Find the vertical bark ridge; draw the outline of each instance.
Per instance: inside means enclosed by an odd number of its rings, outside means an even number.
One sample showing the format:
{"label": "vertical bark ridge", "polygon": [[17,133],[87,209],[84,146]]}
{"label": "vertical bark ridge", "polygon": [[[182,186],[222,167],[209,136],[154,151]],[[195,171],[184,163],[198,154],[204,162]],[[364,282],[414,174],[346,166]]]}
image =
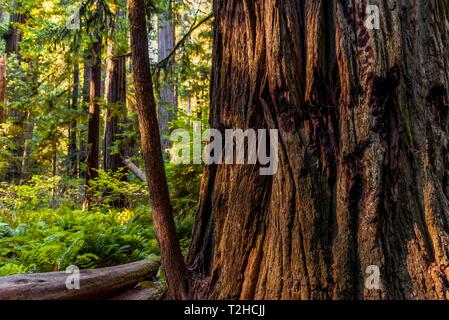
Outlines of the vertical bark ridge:
{"label": "vertical bark ridge", "polygon": [[[207,298],[300,299],[448,299],[449,272],[448,253],[449,189],[447,119],[449,75],[449,10],[443,0],[422,1],[379,1],[380,30],[366,28],[368,0],[309,0],[300,2],[291,0],[226,1],[215,0],[215,26],[211,104],[211,126],[223,130],[227,128],[277,128],[280,135],[279,170],[272,178],[261,178],[251,166],[215,166],[206,169],[190,256],[191,266],[208,280]],[[380,267],[381,285],[379,291],[365,287],[366,271],[369,266]]]}

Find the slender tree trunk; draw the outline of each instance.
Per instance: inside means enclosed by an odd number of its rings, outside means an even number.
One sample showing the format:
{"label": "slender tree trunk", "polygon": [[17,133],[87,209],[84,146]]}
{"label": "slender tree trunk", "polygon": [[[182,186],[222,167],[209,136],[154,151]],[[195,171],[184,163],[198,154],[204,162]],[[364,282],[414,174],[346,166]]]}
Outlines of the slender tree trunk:
{"label": "slender tree trunk", "polygon": [[[121,155],[126,155],[125,146],[119,141],[121,140],[122,126],[126,119],[126,58],[123,56],[115,57],[118,53],[117,44],[112,40],[114,34],[117,30],[114,24],[110,30],[111,38],[108,42],[107,49],[106,86],[105,95],[108,106],[106,112],[104,142],[104,157],[103,166],[105,171],[110,171],[115,172],[124,167],[122,162]],[[116,143],[119,143],[119,152],[112,154],[112,149]],[[118,9],[115,15],[120,16],[120,12]]]}
{"label": "slender tree trunk", "polygon": [[73,75],[73,79],[72,96],[70,106],[71,111],[73,112],[71,120],[69,126],[69,143],[68,148],[69,176],[72,178],[76,178],[78,175],[78,168],[79,156],[77,144],[77,123],[76,116],[78,108],[79,93],[80,77],[80,70],[78,62],[75,62],[74,66]]}
{"label": "slender tree trunk", "polygon": [[[112,40],[116,29],[114,25],[110,30],[111,36],[107,46],[107,52],[106,81],[105,97],[108,104],[105,116],[104,139],[103,167],[104,171],[109,171],[115,173],[121,169],[121,180],[126,182],[128,177],[127,173],[128,171],[122,160],[121,156],[127,156],[127,148],[124,140],[121,135],[123,131],[123,125],[126,120],[126,56],[114,57],[117,53],[117,44]],[[124,207],[126,203],[126,198],[122,195],[112,205],[117,208]],[[119,10],[115,13],[119,17]],[[113,152],[114,148],[119,149]]]}
{"label": "slender tree trunk", "polygon": [[[449,7],[445,0],[421,1],[379,1],[380,30],[365,27],[368,1],[306,0],[262,1],[216,0],[214,4],[215,22],[211,111],[211,128],[263,128],[279,130],[279,168],[275,176],[259,176],[252,166],[207,166],[203,179],[200,205],[189,257],[190,264],[207,283],[204,296],[208,298],[285,299],[449,299],[449,219],[447,114],[449,77]],[[380,271],[380,289],[365,285],[367,278],[378,267]]]}
{"label": "slender tree trunk", "polygon": [[[88,146],[87,157],[86,182],[87,190],[85,207],[89,207],[92,197],[92,196],[89,190],[91,180],[96,178],[98,176],[99,162],[99,151],[100,129],[100,109],[99,100],[101,96],[101,85],[102,81],[101,76],[101,55],[102,41],[100,36],[96,33],[92,49],[92,58],[91,75],[90,88],[89,111],[88,137],[87,144]],[[97,2],[97,11],[100,5]]]}
{"label": "slender tree trunk", "polygon": [[[11,182],[13,181],[20,182],[22,171],[21,173],[22,158],[24,150],[25,136],[24,137],[26,129],[24,122],[27,116],[25,111],[8,109],[4,118],[9,118],[12,125],[9,129],[9,133],[12,137],[15,148],[10,149],[11,159],[9,169],[8,168],[7,180]],[[25,19],[25,15],[15,12],[10,15],[10,26],[4,36],[5,44],[5,54],[7,58],[12,54],[16,54],[20,62],[21,58],[19,51],[19,46],[22,36],[20,31],[16,24],[24,23]],[[21,4],[14,4],[15,8],[18,9]],[[5,57],[5,67],[7,60]],[[5,76],[6,74],[6,66],[5,68]]]}
{"label": "slender tree trunk", "polygon": [[[15,26],[11,26],[8,30],[4,36],[5,42],[5,52],[6,54],[17,53],[19,50],[19,44],[21,40],[22,36],[20,30]],[[11,14],[10,19],[10,23],[13,24],[19,23],[23,23],[25,22],[25,18],[24,14],[18,13],[16,12]],[[21,6],[17,4],[16,4],[16,6]]]}
{"label": "slender tree trunk", "polygon": [[[109,60],[110,76],[109,88],[107,91],[107,100],[110,105],[106,112],[105,130],[104,145],[105,143],[104,160],[104,170],[114,172],[123,167],[119,153],[112,154],[111,150],[115,143],[120,142],[120,134],[122,133],[121,126],[124,120],[126,114],[125,109],[126,80],[125,75],[125,57],[119,57],[121,58]],[[123,153],[124,146],[120,146],[120,153]]]}
{"label": "slender tree trunk", "polygon": [[24,143],[22,159],[20,174],[20,184],[23,184],[31,178],[30,165],[30,158],[32,150],[32,139],[34,134],[35,118],[30,110],[26,115],[26,120],[24,120],[25,131],[24,134]]}
{"label": "slender tree trunk", "polygon": [[163,161],[153,88],[149,59],[148,44],[144,0],[128,0],[131,42],[131,53],[136,94],[136,104],[138,112],[141,140],[141,144],[153,212],[153,218],[158,240],[158,244],[170,295],[174,299],[189,298],[189,282],[187,270],[181,253],[179,241],[176,232]]}
{"label": "slender tree trunk", "polygon": [[[82,91],[82,97],[81,114],[88,114],[89,107],[90,93],[91,72],[91,68],[92,60],[91,53],[87,52],[86,51],[84,59],[83,84]],[[86,173],[87,151],[87,132],[83,130],[80,130],[79,135],[79,161],[78,165],[79,169],[79,178],[86,178]]]}
{"label": "slender tree trunk", "polygon": [[[161,137],[162,149],[164,150],[170,148],[170,141],[167,137],[169,134],[169,122],[175,119],[177,107],[177,96],[174,81],[174,75],[171,71],[172,68],[169,67],[159,85],[158,100],[158,118]],[[163,60],[173,51],[175,44],[175,30],[173,16],[172,0],[165,0],[169,2],[167,12],[158,15],[158,57],[159,61]]]}
{"label": "slender tree trunk", "polygon": [[4,123],[6,119],[5,105],[6,91],[6,72],[7,60],[7,56],[5,53],[0,59],[0,125]]}

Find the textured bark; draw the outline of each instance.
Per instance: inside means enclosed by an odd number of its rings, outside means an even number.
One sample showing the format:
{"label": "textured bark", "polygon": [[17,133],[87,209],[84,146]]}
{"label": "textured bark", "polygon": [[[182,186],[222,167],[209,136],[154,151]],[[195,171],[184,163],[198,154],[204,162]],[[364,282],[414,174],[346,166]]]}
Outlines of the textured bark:
{"label": "textured bark", "polygon": [[[6,116],[4,114],[5,122],[7,118],[12,125],[9,128],[7,134],[11,136],[15,147],[10,150],[11,158],[6,179],[8,182],[20,182],[22,171],[22,157],[24,152],[25,136],[26,129],[25,120],[28,117],[27,112],[23,112],[22,110],[13,110],[7,108]],[[4,36],[5,44],[5,54],[7,58],[12,54],[16,54],[20,62],[22,59],[19,50],[20,49],[19,45],[22,38],[22,35],[17,25],[25,23],[25,15],[14,11],[9,18],[10,25]],[[16,3],[13,6],[13,10],[19,11],[21,5]],[[5,75],[6,73],[6,65],[5,67]],[[5,58],[5,65],[7,60]]]}
{"label": "textured bark", "polygon": [[[98,33],[96,35],[92,47],[92,56],[91,75],[90,88],[89,111],[88,138],[87,143],[87,157],[86,180],[87,189],[85,207],[89,207],[91,200],[91,195],[89,191],[90,181],[98,176],[99,162],[99,149],[100,127],[100,109],[99,100],[101,96],[101,85],[102,81],[101,74],[101,62],[102,40]],[[101,10],[99,2],[97,1],[97,10]]]}
{"label": "textured bark", "polygon": [[148,43],[144,0],[128,0],[130,26],[131,54],[136,95],[136,105],[138,114],[142,153],[144,161],[150,196],[154,224],[157,235],[162,264],[171,298],[178,299],[184,299],[189,297],[189,281],[186,266],[181,251],[178,237],[177,237],[163,161],[153,88],[148,49]]}
{"label": "textured bark", "polygon": [[68,162],[69,166],[68,170],[70,178],[76,178],[78,175],[78,168],[79,156],[77,144],[77,120],[75,116],[78,109],[79,94],[80,78],[80,71],[78,62],[74,63],[73,77],[72,98],[71,96],[70,109],[74,112],[71,119],[69,126],[69,132],[68,155]]}
{"label": "textured bark", "polygon": [[[109,106],[106,112],[104,143],[104,170],[114,172],[123,167],[122,161],[119,153],[112,154],[111,149],[115,143],[120,141],[120,135],[122,132],[121,124],[124,123],[126,115],[125,101],[126,97],[126,61],[124,57],[113,58],[114,52],[113,43],[108,42],[108,53],[107,70],[105,95]],[[120,154],[125,153],[124,146],[121,146]]]}
{"label": "textured bark", "polygon": [[[82,92],[83,102],[81,107],[82,112],[88,114],[88,110],[90,94],[91,70],[91,57],[90,53],[86,52],[84,59],[83,84]],[[85,166],[87,159],[87,132],[83,131],[80,131],[79,140],[79,148],[80,152],[79,161],[79,178],[86,178],[86,170]]]}
{"label": "textured bark", "polygon": [[68,277],[73,276],[75,273],[58,272],[24,275],[14,275],[0,278],[0,300],[81,300],[111,298],[132,288],[141,281],[154,278],[158,272],[159,266],[158,261],[146,260],[128,264],[104,268],[80,271],[79,289],[68,290],[66,284]]}
{"label": "textured bark", "polygon": [[[381,29],[368,30],[365,26],[367,1],[281,0],[216,0],[214,4],[215,18],[211,112],[210,123],[212,128],[278,128],[280,137],[279,170],[273,177],[261,177],[253,166],[208,166],[203,179],[200,205],[189,257],[190,264],[203,278],[204,296],[209,298],[302,299],[449,299],[449,271],[448,232],[449,212],[447,115],[449,75],[449,7],[445,0],[417,1],[379,1]],[[381,290],[370,290],[365,287],[366,269],[371,264],[380,267]]]}
{"label": "textured bark", "polygon": [[[175,120],[175,118],[177,107],[177,96],[173,79],[174,75],[170,70],[172,68],[167,68],[166,73],[159,83],[158,102],[158,118],[161,137],[162,149],[164,150],[170,148],[170,141],[167,137],[169,134],[169,122]],[[175,30],[172,10],[172,0],[167,0],[169,3],[167,12],[158,15],[158,60],[162,61],[168,57],[175,47]]]}

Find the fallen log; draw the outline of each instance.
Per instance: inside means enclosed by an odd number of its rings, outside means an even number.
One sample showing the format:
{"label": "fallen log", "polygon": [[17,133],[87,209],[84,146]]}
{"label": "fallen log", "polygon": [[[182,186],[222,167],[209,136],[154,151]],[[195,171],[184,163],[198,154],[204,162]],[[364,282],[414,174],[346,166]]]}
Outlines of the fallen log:
{"label": "fallen log", "polygon": [[144,182],[146,182],[147,179],[145,173],[130,160],[126,158],[122,157],[122,161],[125,166],[139,179]]}
{"label": "fallen log", "polygon": [[66,283],[68,278],[75,275],[73,273],[59,272],[54,272],[35,274],[22,274],[5,277],[0,277],[0,300],[71,300],[106,299],[114,295],[132,288],[141,281],[153,279],[157,273],[160,265],[158,261],[152,260],[146,260],[128,264],[110,267],[96,269],[84,270],[79,271],[79,288],[69,289]]}

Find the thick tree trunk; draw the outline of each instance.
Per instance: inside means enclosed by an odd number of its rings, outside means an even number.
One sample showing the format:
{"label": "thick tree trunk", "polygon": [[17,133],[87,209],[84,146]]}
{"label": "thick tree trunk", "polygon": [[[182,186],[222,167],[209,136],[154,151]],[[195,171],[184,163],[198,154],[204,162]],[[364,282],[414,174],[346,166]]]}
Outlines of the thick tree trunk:
{"label": "thick tree trunk", "polygon": [[128,0],[130,25],[131,53],[133,68],[134,81],[136,92],[136,105],[138,112],[142,153],[144,160],[150,196],[154,224],[157,235],[161,261],[167,281],[170,296],[175,299],[189,298],[189,281],[187,271],[180,248],[179,240],[177,236],[174,221],[162,155],[161,145],[156,110],[150,66],[144,0]]}
{"label": "thick tree trunk", "polygon": [[[100,109],[101,85],[102,81],[101,72],[101,57],[102,41],[100,36],[96,33],[92,49],[92,56],[91,75],[90,88],[89,111],[88,138],[87,143],[87,152],[86,183],[87,189],[85,207],[89,207],[92,195],[89,190],[91,180],[96,178],[98,176],[99,162],[100,124]],[[97,10],[101,10],[99,8],[100,5],[97,1]]]}
{"label": "thick tree trunk", "polygon": [[69,125],[69,137],[68,150],[69,176],[72,178],[76,178],[78,175],[78,166],[79,156],[77,144],[77,126],[76,113],[78,109],[79,92],[80,78],[80,70],[78,62],[75,62],[74,66],[73,75],[73,79],[72,96],[70,106],[71,111],[73,112],[72,119]]}
{"label": "thick tree trunk", "polygon": [[[160,83],[158,93],[158,118],[161,137],[162,149],[164,150],[170,148],[170,141],[167,137],[169,134],[169,122],[174,120],[175,118],[177,107],[177,96],[174,81],[174,74],[169,70],[172,68],[167,68],[166,73]],[[161,61],[165,59],[173,50],[175,46],[175,31],[172,8],[172,0],[167,0],[169,3],[167,12],[158,15],[158,60]]]}
{"label": "thick tree trunk", "polygon": [[[365,27],[367,1],[282,0],[216,0],[211,112],[211,128],[258,128],[279,129],[279,171],[273,176],[259,176],[252,166],[211,165],[207,167],[202,184],[201,200],[189,258],[191,265],[208,284],[204,294],[207,298],[302,299],[449,299],[449,188],[447,120],[449,74],[449,7],[445,0],[419,1],[378,1],[380,12],[380,30]],[[365,286],[368,266],[379,266],[381,286],[378,290]]]}

